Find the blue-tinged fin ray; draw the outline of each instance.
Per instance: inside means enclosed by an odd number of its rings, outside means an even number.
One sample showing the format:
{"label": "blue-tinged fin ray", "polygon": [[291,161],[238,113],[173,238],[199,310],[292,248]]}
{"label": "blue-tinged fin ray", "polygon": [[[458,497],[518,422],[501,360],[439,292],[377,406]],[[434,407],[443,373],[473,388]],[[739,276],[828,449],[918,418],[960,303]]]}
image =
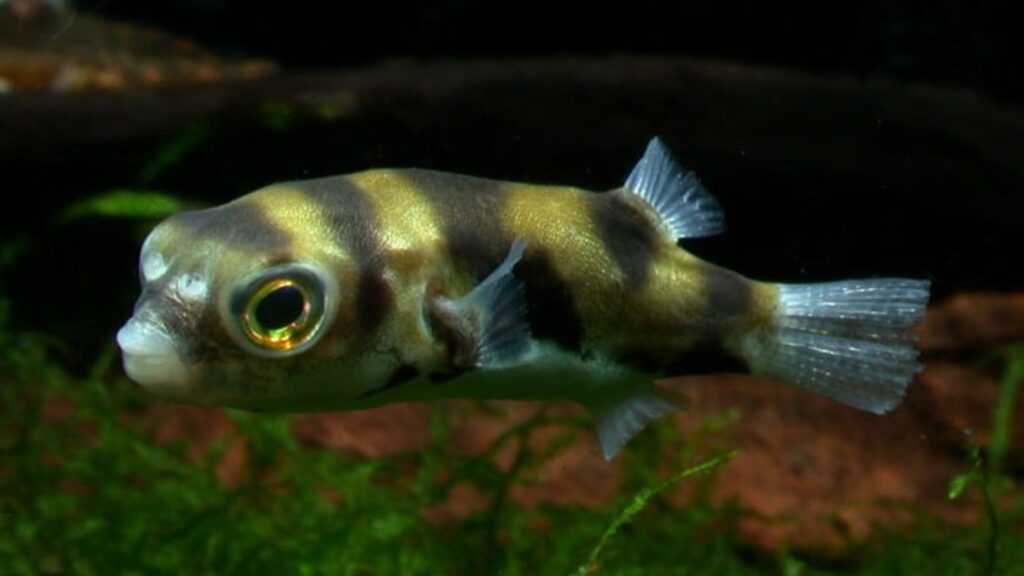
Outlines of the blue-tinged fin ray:
{"label": "blue-tinged fin ray", "polygon": [[625,443],[645,428],[647,424],[678,408],[675,403],[649,390],[642,390],[617,401],[607,402],[597,402],[591,405],[597,434],[604,458],[610,461],[615,457]]}
{"label": "blue-tinged fin ray", "polygon": [[505,259],[494,271],[462,298],[445,303],[457,313],[471,315],[476,318],[478,333],[475,342],[475,366],[479,368],[500,368],[516,364],[529,352],[531,345],[531,335],[528,321],[524,282],[513,275],[513,268],[521,260],[527,244],[520,238],[513,242]]}
{"label": "blue-tinged fin ray", "polygon": [[772,329],[748,336],[745,341],[745,352],[755,372],[775,377],[849,405],[878,414],[888,412],[899,404],[914,376],[922,369],[912,327],[922,319],[929,297],[929,281],[892,278],[884,278],[795,285],[780,284],[777,315]]}
{"label": "blue-tinged fin ray", "polygon": [[664,143],[656,136],[649,143],[643,156],[624,183],[624,189],[642,198],[656,211],[667,230],[674,240],[714,235],[724,231],[724,215],[717,201],[702,185],[694,172],[686,170],[679,166]]}

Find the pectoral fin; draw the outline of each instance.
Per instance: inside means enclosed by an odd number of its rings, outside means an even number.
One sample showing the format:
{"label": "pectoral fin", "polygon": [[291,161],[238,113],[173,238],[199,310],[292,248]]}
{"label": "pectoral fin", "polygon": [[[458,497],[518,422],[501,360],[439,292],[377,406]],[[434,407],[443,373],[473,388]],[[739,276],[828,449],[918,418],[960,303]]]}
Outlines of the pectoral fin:
{"label": "pectoral fin", "polygon": [[522,257],[527,243],[517,239],[512,245],[506,258],[493,272],[465,296],[457,299],[438,297],[429,305],[430,323],[448,347],[453,367],[458,369],[487,368],[500,368],[517,364],[530,350],[532,345],[528,320],[524,283],[513,274],[513,269]]}

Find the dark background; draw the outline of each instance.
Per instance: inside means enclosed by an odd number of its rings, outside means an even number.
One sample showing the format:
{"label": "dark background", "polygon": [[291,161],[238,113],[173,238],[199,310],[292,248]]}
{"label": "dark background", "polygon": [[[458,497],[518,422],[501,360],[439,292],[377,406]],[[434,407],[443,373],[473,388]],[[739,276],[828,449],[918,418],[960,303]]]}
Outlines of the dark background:
{"label": "dark background", "polygon": [[471,0],[327,2],[268,0],[180,0],[164,2],[140,2],[132,0],[89,0],[76,4],[91,11],[137,22],[144,22],[193,38],[221,52],[271,58],[290,68],[302,69],[368,65],[389,58],[435,58],[541,56],[555,54],[683,54],[833,73],[877,74],[981,90],[1005,100],[1020,102],[1024,96],[1024,80],[1020,58],[1024,51],[1020,2],[984,0],[867,0],[856,2],[701,0],[662,2],[647,0],[608,2],[567,1],[531,2],[508,0],[478,1]]}

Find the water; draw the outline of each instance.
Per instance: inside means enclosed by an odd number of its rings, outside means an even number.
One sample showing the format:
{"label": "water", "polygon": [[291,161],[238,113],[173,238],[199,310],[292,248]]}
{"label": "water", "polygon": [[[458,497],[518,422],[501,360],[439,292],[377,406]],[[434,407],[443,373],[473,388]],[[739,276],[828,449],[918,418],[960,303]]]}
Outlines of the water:
{"label": "water", "polygon": [[[0,153],[8,202],[0,235],[2,430],[0,441],[0,557],[11,573],[375,573],[779,573],[783,574],[1012,573],[1021,560],[1019,383],[1024,314],[1014,243],[1022,212],[1024,120],[1019,80],[1003,71],[1016,45],[995,9],[947,3],[949,10],[918,17],[908,6],[881,15],[869,8],[836,31],[736,23],[729,9],[698,1],[681,9],[706,25],[678,28],[671,18],[640,19],[632,9],[591,9],[591,27],[451,2],[427,3],[386,25],[270,3],[174,2],[144,13],[134,6],[98,3],[48,25],[12,22],[9,1],[0,15]],[[660,135],[721,201],[729,224],[725,235],[685,243],[693,253],[756,278],[797,283],[879,275],[927,278],[933,281],[933,306],[918,335],[928,365],[899,409],[883,417],[864,414],[777,383],[729,374],[666,382],[689,408],[639,435],[611,465],[600,458],[586,413],[568,404],[456,402],[391,406],[373,411],[289,417],[185,407],[154,400],[124,379],[112,337],[138,294],[138,245],[160,216],[180,208],[218,204],[269,183],[388,166],[418,166],[515,181],[568,184],[602,191],[620,184],[652,135]],[[217,52],[204,77],[194,54],[171,66],[164,39],[108,32],[102,19],[115,16],[196,38]],[[45,87],[24,91],[11,69],[23,69],[30,53],[40,57],[31,78]],[[73,83],[46,75],[70,62],[83,80]],[[662,482],[711,460],[713,472]],[[939,38],[964,49],[936,54]],[[770,29],[787,33],[792,44],[771,41]],[[523,31],[513,35],[497,26],[507,19]]]}

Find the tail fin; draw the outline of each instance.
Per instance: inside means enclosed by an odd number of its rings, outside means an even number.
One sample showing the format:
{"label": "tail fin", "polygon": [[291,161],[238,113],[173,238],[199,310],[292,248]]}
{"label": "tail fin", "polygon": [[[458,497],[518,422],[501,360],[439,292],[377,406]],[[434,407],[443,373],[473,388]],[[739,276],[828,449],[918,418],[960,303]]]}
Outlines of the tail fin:
{"label": "tail fin", "polygon": [[879,414],[889,411],[899,404],[911,380],[921,369],[911,327],[922,318],[929,295],[929,282],[903,279],[873,279],[802,285],[780,285],[775,322],[766,332],[750,336],[744,343],[744,350],[754,372],[774,377],[855,407]]}

